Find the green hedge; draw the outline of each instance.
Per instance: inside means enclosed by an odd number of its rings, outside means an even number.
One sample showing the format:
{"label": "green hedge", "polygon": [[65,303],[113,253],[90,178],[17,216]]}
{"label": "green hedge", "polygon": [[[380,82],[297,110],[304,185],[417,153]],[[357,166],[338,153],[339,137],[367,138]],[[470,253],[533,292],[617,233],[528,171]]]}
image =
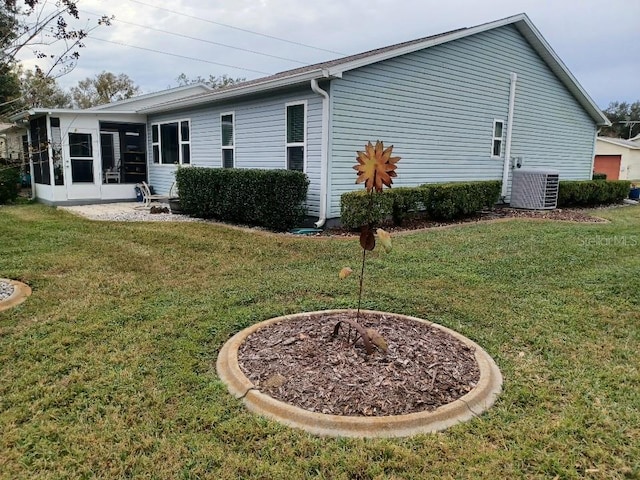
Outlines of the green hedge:
{"label": "green hedge", "polygon": [[0,205],[15,200],[18,195],[18,185],[20,182],[20,175],[18,170],[14,168],[0,167]]}
{"label": "green hedge", "polygon": [[587,180],[587,181],[559,181],[558,203],[558,207],[589,206],[618,203],[629,196],[630,182],[617,180],[618,181]]}
{"label": "green hedge", "polygon": [[357,228],[368,223],[380,223],[391,217],[395,225],[399,225],[411,215],[421,212],[433,219],[454,219],[470,215],[484,208],[493,206],[499,199],[501,191],[501,181],[480,181],[476,182],[447,183],[443,184],[427,184],[416,187],[402,187],[385,190],[382,194],[374,194],[372,205],[370,194],[363,190],[345,193],[341,197],[341,224],[348,228]]}
{"label": "green hedge", "polygon": [[605,180],[607,179],[607,175],[604,173],[600,173],[594,172],[592,175],[592,180]]}
{"label": "green hedge", "polygon": [[435,219],[449,220],[468,216],[485,208],[490,208],[498,202],[501,192],[501,181],[478,181],[476,182],[468,182],[441,184],[429,184],[421,186],[430,191],[425,207],[429,216]]}
{"label": "green hedge", "polygon": [[391,215],[393,206],[393,198],[387,193],[392,190],[386,190],[381,194],[375,193],[372,195],[365,190],[360,190],[342,194],[341,199],[341,224],[348,228],[357,228],[363,225],[373,223],[379,223]]}
{"label": "green hedge", "polygon": [[309,182],[305,174],[301,172],[285,170],[237,169],[188,167],[179,169],[176,173],[176,180],[180,197],[181,207],[186,214],[203,218],[210,218],[250,225],[262,226],[279,231],[289,229],[297,224],[304,218],[306,211],[304,206]]}

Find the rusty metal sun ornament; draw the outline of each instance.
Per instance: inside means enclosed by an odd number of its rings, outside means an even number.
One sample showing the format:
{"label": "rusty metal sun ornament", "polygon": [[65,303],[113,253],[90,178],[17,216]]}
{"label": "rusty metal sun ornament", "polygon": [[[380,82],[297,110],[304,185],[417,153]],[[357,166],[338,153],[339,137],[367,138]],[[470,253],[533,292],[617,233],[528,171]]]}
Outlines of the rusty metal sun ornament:
{"label": "rusty metal sun ornament", "polygon": [[[374,225],[371,219],[371,213],[373,209],[373,198],[375,194],[381,194],[384,186],[391,187],[393,180],[396,175],[397,163],[401,158],[392,156],[393,146],[385,148],[382,141],[377,140],[375,146],[369,140],[364,151],[357,151],[357,163],[353,168],[357,173],[356,185],[364,182],[367,193],[367,203],[365,207],[369,212],[369,221],[360,227],[360,244],[363,250],[359,284],[358,305],[355,319],[349,319],[337,323],[334,328],[333,336],[337,336],[342,326],[347,326],[347,341],[350,342],[352,329],[356,332],[354,342],[361,338],[368,355],[374,352],[374,346],[386,353],[387,345],[383,337],[373,329],[366,329],[358,323],[360,315],[365,267],[365,262],[367,251],[373,251],[376,245],[376,238],[388,254],[392,248],[391,235],[379,227],[374,233]],[[349,267],[344,267],[339,273],[339,278],[343,280],[350,276],[354,271]]]}
{"label": "rusty metal sun ornament", "polygon": [[400,157],[392,157],[393,146],[385,148],[383,142],[378,140],[375,146],[369,141],[365,147],[365,151],[357,151],[357,158],[358,164],[352,168],[357,171],[358,176],[355,184],[365,182],[365,187],[368,192],[374,189],[378,192],[382,191],[384,185],[390,187],[393,182],[392,178],[397,176],[395,171],[397,167],[396,164],[400,159]]}

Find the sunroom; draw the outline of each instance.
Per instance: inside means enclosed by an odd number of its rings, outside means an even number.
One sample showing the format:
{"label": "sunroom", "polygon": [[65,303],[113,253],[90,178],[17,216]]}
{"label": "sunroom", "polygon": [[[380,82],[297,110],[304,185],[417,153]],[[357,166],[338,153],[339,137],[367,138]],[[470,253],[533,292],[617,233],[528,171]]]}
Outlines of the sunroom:
{"label": "sunroom", "polygon": [[24,113],[20,120],[28,129],[30,167],[34,197],[43,202],[56,205],[125,201],[136,199],[135,185],[147,179],[147,142],[146,117],[136,114],[112,112],[87,112],[63,109],[35,109]]}

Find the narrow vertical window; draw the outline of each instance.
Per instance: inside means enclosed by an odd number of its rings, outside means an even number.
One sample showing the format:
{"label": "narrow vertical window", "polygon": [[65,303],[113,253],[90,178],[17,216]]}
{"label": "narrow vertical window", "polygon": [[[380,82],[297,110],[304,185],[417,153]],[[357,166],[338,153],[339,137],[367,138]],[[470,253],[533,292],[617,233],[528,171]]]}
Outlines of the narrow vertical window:
{"label": "narrow vertical window", "polygon": [[234,168],[235,164],[235,158],[234,117],[234,113],[221,114],[221,137],[222,159],[222,168]]}
{"label": "narrow vertical window", "polygon": [[152,139],[153,161],[155,163],[160,163],[160,156],[159,133],[159,125],[155,124],[152,127]]}
{"label": "narrow vertical window", "polygon": [[189,121],[181,121],[180,138],[181,151],[180,162],[182,164],[190,164],[190,128]]}
{"label": "narrow vertical window", "polygon": [[299,103],[295,104],[287,105],[286,110],[286,147],[287,169],[291,170],[304,171],[305,163],[306,131],[305,133],[306,117],[306,103]]}
{"label": "narrow vertical window", "polygon": [[502,150],[503,128],[503,122],[499,120],[494,120],[493,128],[492,149],[492,157],[501,157]]}

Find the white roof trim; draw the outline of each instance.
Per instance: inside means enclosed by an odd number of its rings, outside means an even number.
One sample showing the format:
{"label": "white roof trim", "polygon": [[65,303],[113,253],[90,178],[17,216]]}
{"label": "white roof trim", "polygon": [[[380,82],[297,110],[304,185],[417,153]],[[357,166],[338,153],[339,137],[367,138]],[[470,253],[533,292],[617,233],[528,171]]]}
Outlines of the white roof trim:
{"label": "white roof trim", "polygon": [[[169,94],[183,91],[187,91],[191,89],[196,90],[212,91],[212,88],[202,83],[194,84],[167,89],[162,91],[139,95],[131,98],[87,108],[86,110],[100,110],[113,108],[115,106],[152,98],[159,97]],[[192,95],[196,95],[199,93],[195,93]]]}
{"label": "white roof trim", "polygon": [[442,44],[504,26],[513,24],[527,40],[559,79],[599,126],[612,125],[607,118],[574,77],[533,24],[526,14],[522,13],[513,16],[469,28],[458,30],[403,47],[361,57],[355,60],[332,66],[324,70],[320,68],[275,79],[255,82],[245,87],[240,86],[236,88],[226,89],[218,93],[214,91],[185,101],[174,101],[163,104],[141,109],[140,112],[151,113],[161,112],[177,108],[189,107],[248,94],[261,92],[276,88],[290,86],[307,80],[325,78],[340,78],[344,72],[434,46]]}
{"label": "white roof trim", "polygon": [[298,74],[274,79],[266,79],[262,82],[258,81],[249,85],[227,88],[219,92],[215,91],[194,97],[177,101],[172,101],[162,104],[143,108],[138,111],[141,113],[156,113],[175,109],[196,106],[225,99],[261,92],[308,82],[312,79],[318,79],[328,76],[328,71],[321,69],[306,71]]}
{"label": "white roof trim", "polygon": [[426,39],[424,42],[416,43],[407,46],[366,57],[336,66],[329,69],[330,75],[335,75],[371,64],[421,50],[463,38],[507,25],[521,20],[528,17],[524,14],[519,14],[514,16],[469,28],[459,30],[430,39]]}
{"label": "white roof trim", "polygon": [[599,125],[611,126],[610,122],[600,109],[590,97],[533,24],[526,14],[522,13],[517,15],[455,32],[401,48],[384,52],[377,55],[363,58],[330,68],[328,73],[332,76],[340,75],[344,72],[374,63],[435,46],[508,25],[514,24],[520,32],[574,96],[583,107]]}
{"label": "white roof trim", "polygon": [[[597,140],[616,145],[617,146],[633,150],[640,150],[640,144],[636,145],[631,145],[627,143],[622,143],[625,142],[630,142],[633,140],[618,139],[609,137],[597,137]],[[622,142],[618,141],[622,140]]]}
{"label": "white roof trim", "polygon": [[[354,60],[335,64],[324,69],[321,63],[315,68],[301,72],[288,74],[284,73],[276,78],[266,77],[262,80],[253,81],[246,85],[233,86],[219,91],[215,90],[183,99],[169,101],[138,109],[135,113],[150,114],[198,106],[219,101],[301,84],[313,79],[332,78],[340,78],[344,72],[389,59],[449,42],[508,25],[514,25],[595,122],[598,126],[611,126],[610,122],[601,110],[589,96],[532,23],[526,14],[522,13],[517,15],[469,28],[454,31],[398,48],[391,48],[377,54],[373,53]],[[133,113],[135,112],[112,112],[113,104],[107,105],[86,110],[86,112]],[[142,97],[134,97],[119,103],[134,102]],[[160,97],[171,90],[148,95]],[[179,88],[191,88],[194,86],[178,87]]]}
{"label": "white roof trim", "polygon": [[9,118],[11,121],[15,121],[27,118],[31,116],[44,114],[55,115],[68,114],[76,116],[84,115],[82,116],[90,115],[104,117],[104,116],[119,115],[127,115],[144,116],[136,111],[128,110],[107,110],[103,111],[85,110],[71,109],[49,108],[32,108],[34,109],[25,110],[14,115]]}

